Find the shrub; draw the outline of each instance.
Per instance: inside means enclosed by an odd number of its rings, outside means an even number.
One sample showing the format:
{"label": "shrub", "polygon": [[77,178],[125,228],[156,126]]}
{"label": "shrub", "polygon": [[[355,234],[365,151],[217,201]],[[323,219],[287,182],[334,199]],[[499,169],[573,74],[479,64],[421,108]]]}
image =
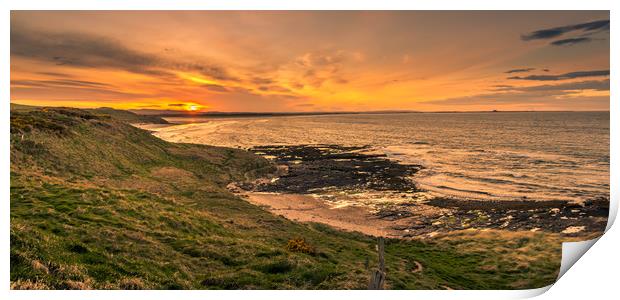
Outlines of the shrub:
{"label": "shrub", "polygon": [[309,254],[315,254],[315,249],[304,240],[306,239],[300,238],[296,238],[294,239],[290,239],[286,245],[286,249],[291,252],[299,252]]}

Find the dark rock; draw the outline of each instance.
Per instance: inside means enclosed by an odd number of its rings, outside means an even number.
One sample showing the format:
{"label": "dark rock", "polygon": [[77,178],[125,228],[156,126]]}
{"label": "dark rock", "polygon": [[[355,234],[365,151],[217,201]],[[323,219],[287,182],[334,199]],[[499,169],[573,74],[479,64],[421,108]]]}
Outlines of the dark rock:
{"label": "dark rock", "polygon": [[297,193],[303,194],[315,192],[321,190],[362,190],[385,191],[414,192],[419,190],[414,183],[408,178],[418,172],[422,167],[418,165],[403,165],[388,159],[382,154],[366,154],[361,152],[369,147],[351,147],[335,145],[297,145],[295,146],[265,146],[255,147],[249,150],[258,154],[275,157],[275,163],[287,165],[288,169],[287,174],[280,176],[278,180],[274,182],[261,184],[254,187],[255,191],[272,192]]}

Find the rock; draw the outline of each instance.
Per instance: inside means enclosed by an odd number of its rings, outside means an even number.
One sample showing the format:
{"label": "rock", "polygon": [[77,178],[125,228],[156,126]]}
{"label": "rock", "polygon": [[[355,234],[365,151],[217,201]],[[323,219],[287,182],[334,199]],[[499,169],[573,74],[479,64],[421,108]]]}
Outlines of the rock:
{"label": "rock", "polygon": [[287,165],[288,169],[287,174],[280,176],[277,181],[256,186],[253,190],[267,192],[277,192],[306,194],[315,191],[328,188],[335,190],[357,190],[362,189],[376,191],[414,192],[419,190],[415,184],[409,178],[422,168],[417,165],[403,165],[388,159],[382,154],[366,154],[361,152],[369,147],[350,147],[334,145],[297,145],[295,146],[265,146],[255,147],[249,150],[264,156],[271,156],[277,164]]}

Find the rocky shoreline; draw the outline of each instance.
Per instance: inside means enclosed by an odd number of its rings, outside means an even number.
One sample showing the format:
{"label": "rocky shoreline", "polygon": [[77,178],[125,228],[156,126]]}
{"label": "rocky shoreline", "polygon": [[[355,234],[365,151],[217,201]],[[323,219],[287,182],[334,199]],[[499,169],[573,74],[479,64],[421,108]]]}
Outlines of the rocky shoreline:
{"label": "rocky shoreline", "polygon": [[272,145],[255,147],[248,150],[274,161],[279,167],[278,173],[272,178],[251,182],[237,183],[229,187],[235,192],[256,192],[286,194],[312,195],[330,201],[346,199],[350,202],[353,195],[360,194],[383,195],[399,201],[384,201],[373,206],[369,216],[388,225],[390,230],[400,237],[432,236],[437,233],[471,228],[480,229],[495,229],[517,231],[540,231],[557,233],[568,236],[583,236],[603,232],[606,226],[609,207],[609,198],[592,199],[579,204],[562,201],[509,200],[503,201],[487,201],[464,199],[424,197],[425,192],[418,188],[411,177],[424,167],[417,165],[406,165],[388,159],[385,154],[373,153],[368,146],[314,145],[298,145],[290,146]]}
{"label": "rocky shoreline", "polygon": [[325,145],[297,145],[295,146],[263,146],[251,148],[251,152],[273,159],[276,164],[285,166],[286,172],[275,181],[256,186],[255,190],[263,192],[280,192],[306,194],[324,191],[350,191],[359,190],[414,192],[420,191],[409,178],[423,167],[418,165],[403,165],[388,159],[385,154],[363,153],[370,148],[366,146],[357,147],[353,146]]}
{"label": "rocky shoreline", "polygon": [[[403,204],[383,210],[377,213],[377,217],[395,219],[394,214],[401,216],[409,215],[407,224],[394,228],[408,232],[402,236],[413,236],[426,233],[451,231],[471,228],[480,229],[496,229],[516,231],[541,231],[557,233],[569,236],[589,235],[595,233],[601,233],[605,230],[609,208],[609,200],[605,198],[595,199],[587,201],[582,205],[563,201],[485,201],[442,198],[435,198],[420,204]],[[416,218],[409,206],[417,205],[432,206],[442,209],[442,212],[421,218]]]}

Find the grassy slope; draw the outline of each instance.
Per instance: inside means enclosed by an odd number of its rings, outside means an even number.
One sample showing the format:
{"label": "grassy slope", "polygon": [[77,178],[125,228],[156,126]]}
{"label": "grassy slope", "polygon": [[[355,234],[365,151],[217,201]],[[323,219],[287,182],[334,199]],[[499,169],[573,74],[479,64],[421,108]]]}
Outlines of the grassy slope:
{"label": "grassy slope", "polygon": [[10,110],[13,111],[20,111],[24,112],[39,109],[39,107],[35,106],[26,105],[14,103],[10,103]]}
{"label": "grassy slope", "polygon": [[143,115],[136,114],[130,111],[113,109],[114,108],[100,107],[102,108],[88,109],[87,111],[97,114],[102,114],[109,115],[114,118],[127,123],[142,123],[165,124],[170,123],[162,118],[157,116]]}
{"label": "grassy slope", "polygon": [[[140,115],[126,110],[121,110],[105,107],[99,107],[101,108],[84,109],[84,111],[100,115],[107,115],[117,120],[128,123],[141,123],[164,124],[170,124],[165,120],[157,116],[144,115]],[[11,103],[10,108],[12,112],[26,112],[43,109],[42,107],[18,104],[16,103]]]}
{"label": "grassy slope", "polygon": [[[120,121],[78,110],[47,109],[11,112],[11,279],[13,288],[154,288],[158,289],[235,288],[366,288],[369,271],[365,265],[376,263],[374,239],[360,234],[339,232],[321,224],[299,224],[271,214],[227,192],[224,187],[230,181],[254,178],[272,169],[268,162],[245,151],[198,145],[168,143]],[[552,283],[559,267],[560,247],[558,238],[537,233],[514,233],[509,236],[495,232],[478,233],[469,231],[440,238],[432,242],[388,240],[386,245],[387,283],[390,288],[428,289],[443,288],[531,288]],[[309,254],[288,251],[286,245],[292,238],[303,238],[315,251]],[[413,272],[416,260],[424,266],[423,272]]]}

